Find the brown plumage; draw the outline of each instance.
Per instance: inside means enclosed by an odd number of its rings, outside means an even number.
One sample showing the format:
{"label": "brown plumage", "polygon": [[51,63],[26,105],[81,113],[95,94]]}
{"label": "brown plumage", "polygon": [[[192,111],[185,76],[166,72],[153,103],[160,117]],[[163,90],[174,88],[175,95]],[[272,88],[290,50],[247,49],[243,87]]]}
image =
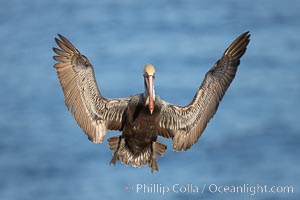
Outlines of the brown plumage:
{"label": "brown plumage", "polygon": [[219,104],[227,89],[234,78],[241,58],[245,52],[250,39],[250,32],[245,32],[236,39],[226,50],[223,55],[206,74],[202,83],[190,104],[183,106],[177,106],[169,103],[156,96],[154,90],[155,68],[150,64],[145,65],[144,76],[145,92],[125,98],[107,99],[102,96],[98,88],[95,78],[93,67],[87,58],[83,55],[62,35],[58,35],[59,39],[55,38],[56,43],[62,49],[52,48],[57,55],[53,57],[58,63],[54,65],[57,71],[58,77],[64,93],[66,106],[72,113],[75,119],[78,124],[88,136],[90,140],[96,143],[102,143],[108,129],[111,130],[119,130],[123,132],[122,135],[109,138],[108,141],[110,148],[114,152],[111,162],[113,165],[118,160],[126,164],[131,164],[137,167],[148,164],[152,170],[158,170],[156,158],[158,154],[162,156],[167,146],[156,139],[160,136],[173,139],[173,149],[177,151],[187,150],[197,141],[204,130],[207,124],[216,112]]}

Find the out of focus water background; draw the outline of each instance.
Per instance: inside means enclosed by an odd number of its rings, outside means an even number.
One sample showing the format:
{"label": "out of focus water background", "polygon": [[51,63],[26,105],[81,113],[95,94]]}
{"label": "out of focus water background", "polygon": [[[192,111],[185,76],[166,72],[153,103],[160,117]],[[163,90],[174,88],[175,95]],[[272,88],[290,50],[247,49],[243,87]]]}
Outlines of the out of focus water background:
{"label": "out of focus water background", "polygon": [[[12,0],[0,2],[0,135],[0,200],[59,199],[65,200],[128,199],[289,199],[293,200],[300,199],[300,156],[300,109],[299,105],[300,91],[300,36],[300,2],[296,0],[284,1],[275,0],[253,1],[198,1],[188,0],[164,1],[102,0],[81,1],[77,0],[69,1]],[[164,157],[158,159],[159,172],[152,174],[147,166],[138,169],[118,163],[115,167],[109,164],[112,154],[106,141],[99,146],[90,142],[67,110],[64,104],[63,94],[53,67],[52,50],[56,34],[61,33],[71,40],[81,52],[87,56],[94,65],[97,81],[103,95],[110,98],[128,96],[132,94],[143,92],[142,70],[145,63],[153,63],[156,67],[156,93],[167,101],[182,105],[187,104],[193,97],[205,74],[228,46],[237,36],[246,31],[251,31],[251,41],[242,61],[236,77],[224,98],[215,117],[211,121],[199,141],[189,151],[178,153],[171,151],[171,141],[163,140],[169,147]],[[249,192],[214,192],[214,186],[244,186]],[[277,193],[271,192],[253,191],[258,185],[279,188]],[[157,183],[160,189],[169,187],[170,191],[164,194],[152,188]],[[175,183],[183,187],[181,192],[171,191]],[[191,184],[198,188],[198,192],[190,192],[187,187]],[[289,192],[283,191],[284,186],[291,186],[294,190]],[[139,183],[149,187],[138,191]],[[108,137],[119,134],[118,132],[108,132]]]}

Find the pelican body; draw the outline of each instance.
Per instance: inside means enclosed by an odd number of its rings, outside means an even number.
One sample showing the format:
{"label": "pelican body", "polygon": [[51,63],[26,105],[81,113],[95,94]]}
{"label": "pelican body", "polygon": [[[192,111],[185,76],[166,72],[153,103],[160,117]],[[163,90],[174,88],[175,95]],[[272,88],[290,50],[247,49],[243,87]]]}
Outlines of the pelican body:
{"label": "pelican body", "polygon": [[173,139],[173,149],[177,151],[183,151],[189,149],[199,138],[205,129],[207,124],[216,112],[219,104],[235,76],[238,67],[240,63],[240,59],[244,54],[251,37],[248,31],[238,37],[225,51],[221,57],[206,74],[204,79],[191,102],[185,106],[178,106],[167,102],[155,95],[154,85],[155,75],[155,67],[151,64],[146,64],[144,68],[144,93],[138,94],[124,98],[107,99],[102,96],[96,82],[93,67],[87,58],[78,51],[73,44],[63,36],[58,33],[59,39],[55,38],[56,43],[61,48],[52,48],[56,54],[53,58],[59,62],[54,65],[64,93],[66,106],[70,110],[79,126],[81,127],[91,141],[95,143],[102,143],[108,130],[117,130],[122,131],[122,135],[110,137],[108,141],[110,148],[113,152],[112,164],[116,164],[117,159],[127,165],[131,164],[136,167],[149,164],[152,172],[158,170],[157,159],[158,155],[162,156],[167,146],[157,140],[158,136]]}

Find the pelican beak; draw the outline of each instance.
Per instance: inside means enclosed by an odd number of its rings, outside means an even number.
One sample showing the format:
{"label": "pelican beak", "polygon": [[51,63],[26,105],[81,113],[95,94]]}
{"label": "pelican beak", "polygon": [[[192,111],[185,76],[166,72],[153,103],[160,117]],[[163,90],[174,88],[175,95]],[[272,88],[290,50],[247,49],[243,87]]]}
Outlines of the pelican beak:
{"label": "pelican beak", "polygon": [[147,79],[148,83],[148,87],[149,101],[148,107],[151,114],[153,113],[154,109],[154,77],[152,76],[148,76]]}
{"label": "pelican beak", "polygon": [[152,114],[154,110],[155,104],[155,96],[154,85],[155,73],[155,69],[153,65],[151,64],[146,64],[144,70],[144,76],[145,90],[144,94],[145,102],[145,106],[148,106],[148,108],[150,112],[150,114]]}
{"label": "pelican beak", "polygon": [[154,77],[150,75],[150,76],[145,77],[146,85],[148,91],[148,95],[149,95],[147,99],[148,107],[151,114],[153,113],[154,109]]}

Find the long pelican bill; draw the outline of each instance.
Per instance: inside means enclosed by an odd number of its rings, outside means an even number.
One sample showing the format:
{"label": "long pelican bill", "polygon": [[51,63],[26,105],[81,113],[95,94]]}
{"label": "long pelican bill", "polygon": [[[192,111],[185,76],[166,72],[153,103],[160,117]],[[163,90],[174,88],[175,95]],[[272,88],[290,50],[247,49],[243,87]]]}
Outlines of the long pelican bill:
{"label": "long pelican bill", "polygon": [[150,114],[152,114],[154,110],[155,104],[155,96],[154,85],[155,73],[155,69],[153,65],[151,64],[146,64],[144,70],[145,87],[145,91],[144,95],[145,99],[145,106],[148,106],[148,108],[150,112]]}
{"label": "long pelican bill", "polygon": [[149,103],[148,107],[151,114],[153,113],[154,109],[154,94],[153,96],[154,90],[154,80],[153,76],[149,76],[148,79],[148,83],[149,83],[148,87],[149,99]]}

